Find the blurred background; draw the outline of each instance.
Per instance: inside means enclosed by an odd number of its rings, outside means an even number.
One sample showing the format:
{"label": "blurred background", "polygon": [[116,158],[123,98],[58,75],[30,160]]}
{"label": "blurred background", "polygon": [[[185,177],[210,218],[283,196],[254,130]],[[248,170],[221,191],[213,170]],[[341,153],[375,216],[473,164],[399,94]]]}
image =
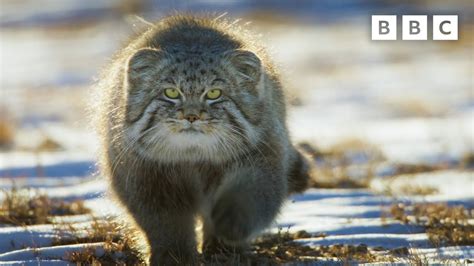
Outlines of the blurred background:
{"label": "blurred background", "polygon": [[[227,17],[251,23],[250,28],[259,34],[280,69],[291,107],[288,122],[295,142],[308,141],[321,148],[328,147],[344,139],[361,139],[378,146],[388,159],[399,162],[453,163],[472,153],[473,69],[473,23],[474,11],[472,1],[396,1],[392,0],[294,1],[272,0],[244,1],[231,1],[97,0],[3,0],[0,4],[0,94],[0,160],[1,174],[5,176],[30,175],[76,175],[94,171],[94,153],[96,142],[85,112],[91,86],[112,54],[124,44],[130,36],[147,26],[136,15],[152,22],[174,12],[202,12],[220,14],[227,12]],[[370,40],[370,18],[371,14],[458,14],[460,18],[459,41],[402,41],[378,42]],[[20,166],[33,164],[40,165],[57,160],[63,158],[78,163],[50,170]]]}

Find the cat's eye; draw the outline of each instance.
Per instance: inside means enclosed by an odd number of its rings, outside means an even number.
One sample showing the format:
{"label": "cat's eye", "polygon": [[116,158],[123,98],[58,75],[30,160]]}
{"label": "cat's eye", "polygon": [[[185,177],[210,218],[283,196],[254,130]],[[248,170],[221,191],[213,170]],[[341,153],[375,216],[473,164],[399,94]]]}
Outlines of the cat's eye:
{"label": "cat's eye", "polygon": [[178,90],[173,88],[167,88],[169,89],[165,89],[164,94],[167,97],[171,99],[176,99],[178,98],[180,94]]}
{"label": "cat's eye", "polygon": [[214,100],[219,98],[222,94],[222,91],[219,89],[213,89],[209,90],[206,94],[206,98],[210,100]]}

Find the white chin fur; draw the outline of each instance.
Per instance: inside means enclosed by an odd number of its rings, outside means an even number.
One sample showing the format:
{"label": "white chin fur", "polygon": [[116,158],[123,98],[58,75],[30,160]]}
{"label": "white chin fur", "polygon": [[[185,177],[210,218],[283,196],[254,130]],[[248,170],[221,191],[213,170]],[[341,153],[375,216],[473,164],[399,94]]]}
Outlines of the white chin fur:
{"label": "white chin fur", "polygon": [[167,137],[167,142],[163,145],[159,145],[153,155],[158,160],[164,162],[195,161],[221,161],[225,159],[225,155],[219,150],[217,141],[215,137],[195,132],[185,132],[183,133],[176,133]]}
{"label": "white chin fur", "polygon": [[174,163],[182,161],[191,162],[209,161],[216,162],[222,162],[231,158],[232,156],[222,151],[216,137],[211,135],[207,135],[199,132],[183,132],[179,133],[167,134],[162,141],[153,146],[151,146],[146,150],[140,149],[141,153],[150,159],[165,163]]}
{"label": "white chin fur", "polygon": [[199,132],[183,132],[179,133],[170,134],[167,138],[169,143],[167,145],[174,148],[178,150],[186,150],[192,148],[205,149],[209,149],[216,146],[218,144],[216,138]]}

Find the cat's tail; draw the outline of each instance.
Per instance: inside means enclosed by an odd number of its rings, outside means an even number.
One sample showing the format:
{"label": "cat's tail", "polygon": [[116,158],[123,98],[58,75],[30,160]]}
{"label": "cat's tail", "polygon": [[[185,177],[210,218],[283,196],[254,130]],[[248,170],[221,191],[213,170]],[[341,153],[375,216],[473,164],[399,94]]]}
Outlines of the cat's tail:
{"label": "cat's tail", "polygon": [[302,193],[305,190],[310,186],[312,168],[308,159],[299,151],[295,149],[293,158],[292,162],[290,166],[288,180],[288,194]]}

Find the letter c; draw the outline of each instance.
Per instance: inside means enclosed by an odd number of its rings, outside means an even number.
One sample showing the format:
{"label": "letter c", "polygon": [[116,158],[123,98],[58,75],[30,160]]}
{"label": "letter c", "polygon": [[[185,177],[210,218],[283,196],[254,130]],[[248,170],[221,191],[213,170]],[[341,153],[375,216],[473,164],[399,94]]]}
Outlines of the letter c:
{"label": "letter c", "polygon": [[451,22],[449,21],[444,21],[440,23],[439,29],[441,33],[447,35],[451,33],[451,31],[444,31],[443,28],[444,24],[449,23],[447,24],[451,24]]}

